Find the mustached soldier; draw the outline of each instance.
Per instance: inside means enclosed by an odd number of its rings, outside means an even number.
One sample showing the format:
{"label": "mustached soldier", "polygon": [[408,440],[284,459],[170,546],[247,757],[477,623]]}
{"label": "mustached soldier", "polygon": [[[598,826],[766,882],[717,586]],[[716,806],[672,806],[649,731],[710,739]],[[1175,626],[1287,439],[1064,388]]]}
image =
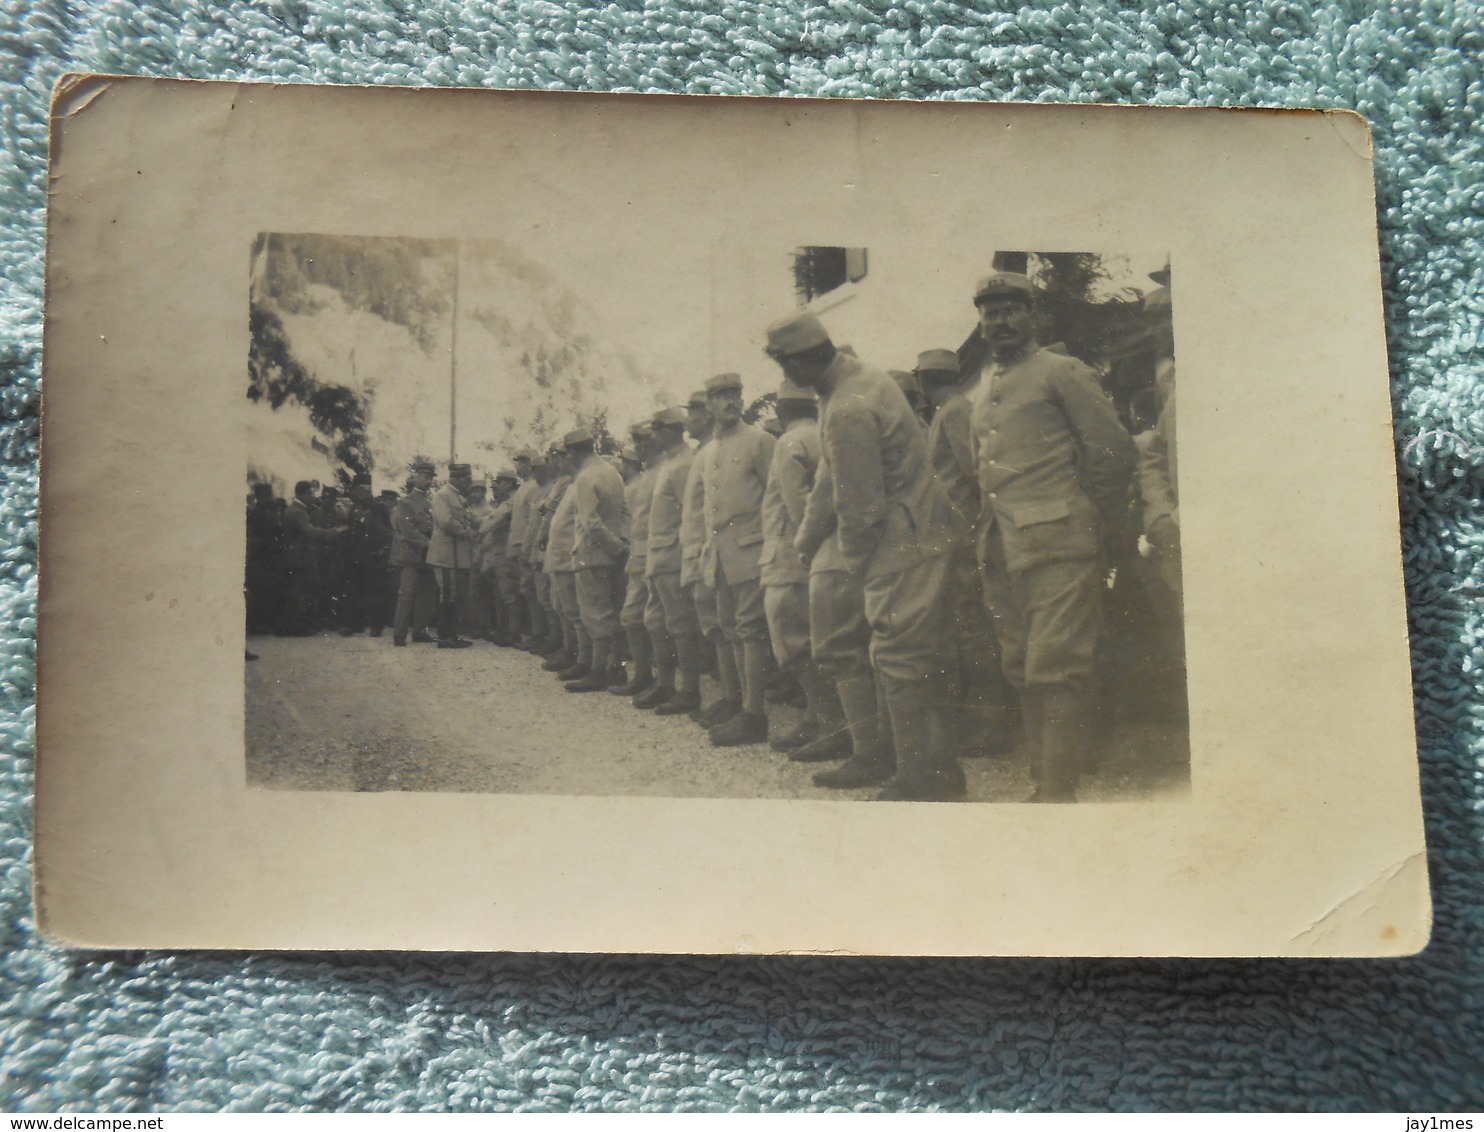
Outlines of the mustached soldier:
{"label": "mustached soldier", "polygon": [[984,592],[1008,681],[1019,690],[1027,740],[1039,776],[1033,802],[1074,802],[1083,764],[1093,740],[1096,662],[1102,633],[1101,612],[1106,544],[1127,508],[1136,449],[1092,371],[1080,361],[1035,345],[1033,287],[1025,275],[1000,272],[981,281],[973,296],[989,358],[970,397],[983,516],[978,544]]}

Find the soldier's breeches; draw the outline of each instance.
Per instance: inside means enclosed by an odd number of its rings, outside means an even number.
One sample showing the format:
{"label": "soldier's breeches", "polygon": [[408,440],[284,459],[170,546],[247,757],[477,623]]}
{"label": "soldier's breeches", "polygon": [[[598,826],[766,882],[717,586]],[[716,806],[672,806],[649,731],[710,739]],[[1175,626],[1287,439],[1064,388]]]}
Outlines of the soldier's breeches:
{"label": "soldier's breeches", "polygon": [[941,678],[944,659],[953,646],[946,632],[945,603],[950,573],[950,557],[944,553],[917,563],[901,572],[866,578],[864,590],[865,613],[871,628],[870,661],[889,698],[897,685],[919,686],[930,679]]}
{"label": "soldier's breeches", "polygon": [[724,638],[731,643],[768,641],[768,625],[762,588],[757,578],[730,583],[718,569],[715,593],[719,624]]}
{"label": "soldier's breeches", "polygon": [[649,590],[643,575],[630,572],[627,576],[627,585],[624,602],[620,615],[620,622],[625,630],[641,628],[645,622],[645,611],[648,604]]}
{"label": "soldier's breeches", "polygon": [[701,633],[707,638],[720,639],[721,631],[717,602],[717,594],[715,588],[703,582],[697,582],[691,585],[691,592]]}
{"label": "soldier's breeches", "polygon": [[764,601],[768,628],[775,657],[780,667],[787,670],[810,657],[809,590],[807,583],[791,585],[768,585],[765,590]]}
{"label": "soldier's breeches", "polygon": [[422,565],[399,566],[398,591],[393,625],[395,634],[405,636],[409,629],[419,633],[425,631],[431,620],[438,596],[437,588],[432,568]]}
{"label": "soldier's breeches", "polygon": [[646,625],[657,614],[665,631],[671,636],[677,638],[684,636],[698,637],[701,632],[696,610],[696,603],[690,589],[681,585],[679,572],[654,575],[648,579],[651,595],[650,604],[646,611]]}
{"label": "soldier's breeches", "polygon": [[552,592],[552,576],[542,571],[535,571],[533,575],[532,582],[534,595],[538,603],[545,608],[554,612],[556,608],[553,601]]}
{"label": "soldier's breeches", "polygon": [[866,616],[862,580],[859,575],[833,571],[811,573],[809,584],[809,615],[811,650],[815,662],[836,682],[854,679],[872,680],[869,656],[871,628]]}
{"label": "soldier's breeches", "polygon": [[580,610],[575,573],[564,572],[545,576],[550,577],[551,606],[559,617],[566,622],[580,622]]}
{"label": "soldier's breeches", "polygon": [[613,566],[587,568],[577,571],[575,576],[580,615],[584,629],[595,642],[608,641],[623,632],[617,598],[618,590],[618,568]]}
{"label": "soldier's breeches", "polygon": [[1014,688],[1090,687],[1094,678],[1096,658],[1102,633],[1102,573],[1097,560],[1048,563],[1013,575],[991,560],[982,576],[985,601],[1000,648],[1005,677]]}

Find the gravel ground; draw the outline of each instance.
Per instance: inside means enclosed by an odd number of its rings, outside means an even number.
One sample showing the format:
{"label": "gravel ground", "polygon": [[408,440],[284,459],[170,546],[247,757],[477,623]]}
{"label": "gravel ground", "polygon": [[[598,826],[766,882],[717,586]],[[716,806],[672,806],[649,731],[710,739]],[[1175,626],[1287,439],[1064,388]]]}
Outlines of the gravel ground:
{"label": "gravel ground", "polygon": [[[247,780],[251,786],[288,790],[415,791],[761,798],[820,798],[822,791],[809,780],[819,765],[795,764],[765,745],[725,749],[711,747],[702,731],[684,717],[660,717],[632,708],[628,699],[605,694],[572,695],[529,654],[482,643],[456,652],[425,644],[394,648],[389,637],[321,635],[307,638],[252,637],[247,644],[261,659],[245,664]],[[1100,772],[1084,781],[1079,795],[1090,802],[1180,796],[1189,786],[1183,733],[1170,725],[1117,726]],[[1026,760],[1018,751],[1005,758],[964,760],[971,801],[1022,801],[1033,788]],[[793,727],[801,716],[796,709],[769,706],[774,735]],[[830,792],[832,797],[867,799],[874,790]],[[716,687],[708,680],[702,690],[710,703]]]}

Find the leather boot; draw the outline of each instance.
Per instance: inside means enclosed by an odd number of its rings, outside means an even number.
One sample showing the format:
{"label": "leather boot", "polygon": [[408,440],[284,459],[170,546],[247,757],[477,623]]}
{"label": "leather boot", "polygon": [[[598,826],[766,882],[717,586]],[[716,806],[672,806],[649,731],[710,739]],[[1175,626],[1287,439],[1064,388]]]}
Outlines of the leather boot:
{"label": "leather boot", "polygon": [[657,683],[648,690],[640,694],[635,695],[632,701],[633,705],[636,709],[646,710],[655,709],[672,699],[674,695],[673,689],[666,683]]}
{"label": "leather boot", "polygon": [[817,773],[812,778],[817,786],[839,789],[850,789],[883,784],[894,774],[895,760],[881,730],[875,681],[868,675],[851,677],[836,681],[836,688],[849,731],[853,753],[845,763],[834,769]]}
{"label": "leather boot", "polygon": [[607,639],[592,642],[588,671],[583,676],[566,682],[565,687],[568,692],[597,692],[606,690],[609,685],[609,669],[612,653],[612,642]]}
{"label": "leather boot", "polygon": [[654,713],[661,716],[682,715],[688,715],[698,710],[701,702],[699,691],[681,689],[654,707]]}
{"label": "leather boot", "polygon": [[878,796],[878,800],[937,802],[961,800],[966,794],[966,780],[957,759],[949,748],[942,722],[944,713],[916,686],[897,686],[890,691],[889,706],[897,758],[897,771]]}
{"label": "leather boot", "polygon": [[1087,748],[1092,740],[1093,702],[1087,690],[1052,685],[1041,690],[1042,710],[1040,756],[1040,771],[1037,788],[1029,801],[1048,803],[1074,802]]}
{"label": "leather boot", "polygon": [[729,720],[708,730],[708,737],[713,746],[728,747],[765,743],[768,738],[768,720],[765,714],[741,711]]}
{"label": "leather boot", "polygon": [[723,697],[715,702],[699,714],[696,721],[702,728],[707,730],[725,723],[742,712],[742,702],[738,699],[730,699]]}
{"label": "leather boot", "polygon": [[641,627],[626,629],[630,653],[633,659],[633,674],[624,682],[610,689],[612,694],[620,696],[634,696],[647,691],[654,686],[654,677],[651,665],[651,652],[648,633]]}

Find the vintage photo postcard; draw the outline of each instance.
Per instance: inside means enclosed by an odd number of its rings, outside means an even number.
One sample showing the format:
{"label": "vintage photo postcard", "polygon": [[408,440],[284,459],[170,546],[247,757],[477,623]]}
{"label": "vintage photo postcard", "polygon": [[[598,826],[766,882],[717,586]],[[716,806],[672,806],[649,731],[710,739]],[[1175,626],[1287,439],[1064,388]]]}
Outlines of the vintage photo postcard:
{"label": "vintage photo postcard", "polygon": [[63,81],[54,102],[45,370],[36,904],[45,931],[76,946],[1004,955],[1395,955],[1426,946],[1430,912],[1417,776],[1368,128],[1352,113],[903,103],[244,85],[86,76]]}

